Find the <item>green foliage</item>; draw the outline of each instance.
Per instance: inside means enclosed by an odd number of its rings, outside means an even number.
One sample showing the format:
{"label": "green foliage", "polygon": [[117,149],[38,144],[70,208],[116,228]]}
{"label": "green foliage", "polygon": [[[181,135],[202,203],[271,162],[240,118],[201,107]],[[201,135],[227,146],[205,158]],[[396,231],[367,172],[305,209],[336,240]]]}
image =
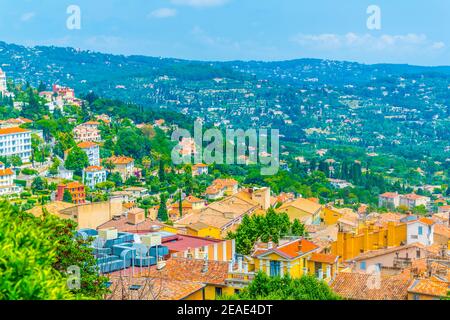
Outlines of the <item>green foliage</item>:
{"label": "green foliage", "polygon": [[77,146],[75,146],[70,150],[66,160],[65,163],[65,167],[69,170],[74,170],[75,175],[82,175],[82,171],[85,167],[89,166],[89,160],[87,155],[82,149]]}
{"label": "green foliage", "polygon": [[[0,203],[0,300],[53,300],[99,298],[105,293],[104,278],[98,276],[94,269],[95,263],[92,253],[84,240],[74,239],[75,225],[72,221],[60,219],[44,212],[42,216],[38,218],[28,214],[14,210],[6,203]],[[67,269],[71,265],[81,266],[81,290],[70,291],[67,285],[68,276]]]}
{"label": "green foliage", "polygon": [[63,195],[63,201],[68,203],[72,203],[73,202],[73,198],[70,192],[68,191],[70,190],[65,189]]}
{"label": "green foliage", "polygon": [[48,184],[47,180],[39,176],[32,181],[31,188],[34,192],[38,191],[42,191],[48,188]]}
{"label": "green foliage", "polygon": [[313,276],[307,275],[297,279],[293,279],[288,276],[280,277],[270,277],[265,273],[259,272],[251,283],[238,294],[233,297],[229,297],[232,299],[249,300],[340,300],[339,296],[333,292],[325,282],[319,280]]}
{"label": "green foliage", "polygon": [[161,194],[160,199],[160,203],[157,215],[158,220],[162,222],[165,222],[169,220],[169,219],[166,202],[167,202],[167,197],[165,194]]}
{"label": "green foliage", "polygon": [[288,235],[305,236],[305,230],[303,225],[298,220],[291,223],[287,214],[274,212],[274,209],[270,208],[265,215],[257,215],[251,216],[245,215],[241,223],[235,232],[230,232],[227,238],[236,240],[236,251],[241,254],[247,255],[250,254],[256,241],[260,240],[264,242],[272,241],[278,243],[282,236]]}

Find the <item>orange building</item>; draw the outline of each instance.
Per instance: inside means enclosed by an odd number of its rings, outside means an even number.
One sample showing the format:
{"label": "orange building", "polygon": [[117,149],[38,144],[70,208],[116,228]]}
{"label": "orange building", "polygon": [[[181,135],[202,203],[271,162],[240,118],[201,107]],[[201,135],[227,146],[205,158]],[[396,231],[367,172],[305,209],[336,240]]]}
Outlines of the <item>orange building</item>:
{"label": "orange building", "polygon": [[72,202],[75,204],[84,204],[86,201],[86,197],[85,186],[82,184],[78,182],[71,182],[67,184],[62,184],[58,186],[56,198],[57,201],[63,201],[64,195],[65,190],[67,189],[71,195],[72,197]]}

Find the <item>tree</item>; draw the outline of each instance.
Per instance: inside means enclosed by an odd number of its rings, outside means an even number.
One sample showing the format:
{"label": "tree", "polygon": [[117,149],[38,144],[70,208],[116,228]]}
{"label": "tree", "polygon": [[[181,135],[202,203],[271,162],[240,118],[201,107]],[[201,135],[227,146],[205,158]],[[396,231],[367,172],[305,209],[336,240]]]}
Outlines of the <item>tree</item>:
{"label": "tree", "polygon": [[166,203],[167,199],[165,194],[161,194],[160,199],[160,204],[157,215],[158,220],[162,222],[165,222],[169,220]]}
{"label": "tree", "polygon": [[63,201],[66,202],[71,203],[73,202],[73,198],[70,192],[68,191],[70,190],[65,189],[63,195]]}
{"label": "tree", "polygon": [[300,236],[303,237],[307,235],[304,224],[303,224],[297,219],[295,219],[291,227],[291,233],[296,236]]}
{"label": "tree", "polygon": [[160,159],[159,164],[158,176],[160,180],[160,182],[164,182],[166,179],[165,169],[164,162],[162,159]]}
{"label": "tree", "polygon": [[325,282],[319,280],[313,276],[309,275],[305,275],[299,278],[294,279],[287,275],[283,277],[269,277],[266,273],[258,272],[253,281],[237,295],[231,297],[232,299],[249,300],[339,300],[340,298],[337,294],[333,292]]}
{"label": "tree", "polygon": [[88,166],[89,166],[89,160],[87,155],[82,149],[77,146],[75,146],[75,147],[71,149],[69,153],[65,162],[65,167],[70,170],[74,170],[75,174],[81,176],[82,174],[82,170]]}
{"label": "tree", "polygon": [[42,191],[48,188],[48,184],[47,180],[39,176],[33,180],[33,181],[31,185],[31,189],[34,191]]}
{"label": "tree", "polygon": [[[90,240],[83,240],[75,237],[76,223],[70,220],[63,220],[44,211],[40,218],[14,209],[5,202],[0,204],[0,268],[1,272],[0,295],[0,300],[58,300],[81,299],[100,299],[107,291],[105,278],[98,275],[95,268],[96,262],[89,244]],[[68,266],[80,266],[80,288],[69,289]]]}
{"label": "tree", "polygon": [[21,158],[20,157],[15,155],[16,156],[11,156],[9,160],[12,166],[14,167],[18,167],[22,166],[23,163]]}

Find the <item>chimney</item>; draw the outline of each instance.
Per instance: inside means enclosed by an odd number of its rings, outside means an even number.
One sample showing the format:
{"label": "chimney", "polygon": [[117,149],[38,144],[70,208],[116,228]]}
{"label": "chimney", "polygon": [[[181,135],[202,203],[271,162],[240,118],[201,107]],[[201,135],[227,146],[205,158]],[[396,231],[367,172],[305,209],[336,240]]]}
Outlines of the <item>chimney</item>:
{"label": "chimney", "polygon": [[302,252],[302,240],[299,240],[298,245],[298,251],[301,252]]}
{"label": "chimney", "polygon": [[273,249],[273,242],[271,241],[269,241],[267,245],[268,250],[269,249]]}

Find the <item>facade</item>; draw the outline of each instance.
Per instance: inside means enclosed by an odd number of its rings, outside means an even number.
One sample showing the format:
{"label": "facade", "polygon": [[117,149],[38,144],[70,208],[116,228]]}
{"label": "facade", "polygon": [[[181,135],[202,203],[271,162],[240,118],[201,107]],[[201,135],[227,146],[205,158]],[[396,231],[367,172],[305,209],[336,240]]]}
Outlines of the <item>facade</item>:
{"label": "facade", "polygon": [[115,172],[119,173],[124,181],[133,176],[135,167],[134,166],[134,159],[129,157],[123,156],[114,156],[106,160],[107,162],[112,164],[115,167],[111,170],[114,174]]}
{"label": "facade", "polygon": [[320,223],[322,212],[322,206],[314,201],[307,199],[303,198],[299,198],[295,200],[284,204],[276,210],[281,213],[282,212],[287,214],[292,222],[296,219],[305,224],[316,224]]}
{"label": "facade", "polygon": [[419,218],[419,219],[407,222],[407,244],[415,243],[418,242],[426,246],[431,246],[434,242],[434,221],[430,219],[426,218]]}
{"label": "facade", "polygon": [[238,191],[238,183],[236,180],[232,179],[217,179],[213,181],[213,183],[206,189],[205,193],[208,199],[213,200],[215,200],[221,198],[225,196],[230,196],[236,194]]}
{"label": "facade", "polygon": [[9,168],[5,168],[4,164],[0,162],[0,196],[15,194],[18,194],[22,192],[22,188],[19,186],[15,185],[14,181],[16,177],[16,176],[15,172]]}
{"label": "facade", "polygon": [[103,167],[99,166],[89,166],[83,170],[83,183],[87,186],[92,189],[94,189],[97,184],[101,183],[106,181],[107,175],[106,171]]}
{"label": "facade", "polygon": [[412,209],[419,206],[424,205],[422,206],[428,207],[431,201],[432,200],[428,197],[422,196],[412,193],[413,194],[401,195],[400,198],[400,205],[406,206],[408,209]]}
{"label": "facade", "polygon": [[386,225],[378,226],[372,224],[368,224],[356,229],[355,231],[339,231],[336,241],[331,244],[331,252],[336,255],[339,256],[342,261],[353,259],[363,253],[373,250],[399,246],[406,244],[407,240],[407,223],[389,222]]}
{"label": "facade", "polygon": [[81,124],[74,128],[73,133],[74,133],[74,137],[77,142],[86,142],[88,141],[93,142],[97,142],[101,141],[100,130],[99,132],[98,125],[92,125],[88,123],[83,123],[85,124]]}
{"label": "facade", "polygon": [[400,195],[397,193],[389,192],[387,192],[380,195],[379,196],[379,207],[384,207],[393,209],[398,207],[400,204]]}
{"label": "facade", "polygon": [[0,67],[0,96],[4,96],[7,92],[7,88],[6,75]]}
{"label": "facade", "polygon": [[87,141],[86,142],[82,142],[78,144],[78,148],[79,147],[87,154],[89,161],[90,166],[100,166],[100,150],[99,145],[93,142]]}
{"label": "facade", "polygon": [[0,156],[4,157],[8,157],[17,156],[21,158],[22,162],[26,163],[30,161],[31,153],[31,131],[18,127],[13,127],[9,128],[4,128],[0,129]]}
{"label": "facade", "polygon": [[71,182],[67,184],[62,184],[58,186],[57,191],[56,200],[59,201],[63,201],[64,197],[64,193],[66,189],[68,190],[72,197],[72,203],[75,204],[84,204],[86,201],[86,197],[85,186],[82,184],[78,182]]}
{"label": "facade", "polygon": [[208,165],[204,164],[197,164],[192,166],[192,176],[197,176],[205,174],[208,174]]}

